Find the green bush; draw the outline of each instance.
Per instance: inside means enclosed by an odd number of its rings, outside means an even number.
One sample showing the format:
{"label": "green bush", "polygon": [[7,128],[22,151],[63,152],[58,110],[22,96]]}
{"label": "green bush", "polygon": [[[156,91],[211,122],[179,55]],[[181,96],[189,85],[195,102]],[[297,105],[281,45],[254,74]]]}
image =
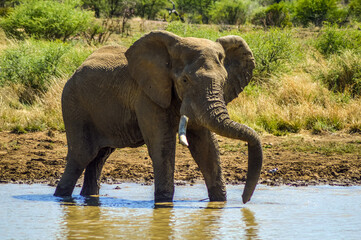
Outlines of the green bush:
{"label": "green bush", "polygon": [[361,50],[361,33],[359,30],[347,29],[339,29],[336,25],[326,24],[326,26],[322,29],[321,33],[314,42],[314,45],[319,52],[326,56],[333,54],[338,53],[346,49]]}
{"label": "green bush", "polygon": [[295,4],[295,9],[294,7],[295,15],[295,21],[298,22],[304,26],[308,26],[311,23],[317,26],[322,26],[323,22],[332,20],[332,15],[337,12],[337,0],[297,0]]}
{"label": "green bush", "polygon": [[358,20],[361,21],[361,0],[351,0],[349,6],[349,10],[350,14]]}
{"label": "green bush", "polygon": [[328,60],[328,64],[327,69],[319,72],[317,78],[323,82],[329,89],[335,92],[348,93],[353,97],[361,96],[361,54],[355,52],[351,50],[347,50],[339,54],[335,54],[331,56]]}
{"label": "green bush", "polygon": [[19,84],[24,87],[19,94],[19,98],[21,102],[31,104],[39,94],[45,93],[48,89],[50,81],[56,77],[69,76],[89,54],[89,51],[80,51],[68,44],[60,42],[49,42],[30,39],[12,47],[5,49],[0,58],[0,86],[12,84]]}
{"label": "green bush", "polygon": [[219,24],[232,24],[230,25],[239,24],[244,24],[246,21],[247,12],[248,7],[241,1],[233,0],[218,0],[220,1],[216,1],[209,13],[210,13],[210,17],[212,22]]}
{"label": "green bush", "polygon": [[281,136],[285,135],[289,133],[298,133],[301,129],[302,127],[300,122],[296,121],[288,121],[283,119],[279,116],[277,115],[267,116],[261,115],[257,120],[257,124],[261,126],[267,132],[277,136]]}
{"label": "green bush", "polygon": [[255,57],[256,62],[256,66],[254,74],[255,78],[263,79],[269,77],[269,75],[274,73],[286,71],[292,62],[296,60],[299,56],[300,52],[297,48],[295,41],[290,31],[274,28],[266,32],[261,31],[248,34],[244,36],[246,41],[249,45],[252,50]]}
{"label": "green bush", "polygon": [[78,34],[87,28],[92,18],[93,13],[91,12],[82,10],[77,7],[78,1],[69,1],[71,0],[64,1],[38,0],[29,0],[27,1],[23,1],[10,12],[7,17],[0,21],[0,25],[4,30],[8,37],[22,40],[28,37],[41,38],[51,40],[59,39],[65,41],[69,38]]}
{"label": "green bush", "polygon": [[166,8],[166,6],[170,5],[169,1],[165,0],[138,0],[140,1],[136,1],[136,15],[140,16],[141,18],[154,19],[157,15],[162,9]]}
{"label": "green bush", "polygon": [[273,4],[266,8],[262,8],[252,16],[251,22],[256,25],[261,25],[265,27],[280,27],[285,28],[283,27],[291,26],[292,24],[290,20],[290,15],[286,5],[284,2],[279,2],[281,3],[277,3]]}

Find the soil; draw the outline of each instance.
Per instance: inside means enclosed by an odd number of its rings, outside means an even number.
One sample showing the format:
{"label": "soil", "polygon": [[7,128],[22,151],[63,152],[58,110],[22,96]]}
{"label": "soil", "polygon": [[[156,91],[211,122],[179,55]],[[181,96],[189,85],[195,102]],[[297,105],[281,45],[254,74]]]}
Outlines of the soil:
{"label": "soil", "polygon": [[[306,133],[278,137],[271,135],[262,135],[264,154],[264,163],[259,183],[270,185],[276,185],[285,184],[293,186],[301,186],[321,184],[340,185],[344,186],[355,185],[361,185],[361,134],[352,135],[339,133],[335,134],[313,135]],[[8,132],[0,132],[0,183],[46,183],[54,187],[64,171],[67,149],[65,133],[49,131],[23,134],[16,134]],[[137,148],[117,149],[107,161],[102,173],[102,181],[107,183],[136,182],[147,184],[153,184],[153,171],[151,161],[145,146]],[[247,166],[247,148],[244,142],[218,137],[220,148],[223,173],[227,184],[241,184],[245,182]],[[187,148],[177,144],[175,179],[177,184],[192,184],[199,181],[203,181],[200,171],[191,157]]]}

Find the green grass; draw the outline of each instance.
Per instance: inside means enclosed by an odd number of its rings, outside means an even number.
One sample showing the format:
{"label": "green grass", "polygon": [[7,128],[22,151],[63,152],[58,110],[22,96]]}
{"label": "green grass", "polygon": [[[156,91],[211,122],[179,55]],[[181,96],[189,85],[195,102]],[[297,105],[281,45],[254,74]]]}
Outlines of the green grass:
{"label": "green grass", "polygon": [[298,138],[294,138],[283,142],[280,146],[288,150],[300,152],[312,153],[316,153],[325,155],[329,156],[335,154],[348,154],[361,155],[361,141],[339,142],[334,141],[315,144],[314,142],[305,141],[305,139],[301,137]]}
{"label": "green grass", "polygon": [[[310,31],[305,34],[295,35],[296,30],[284,29],[272,29],[268,31],[254,30],[250,27],[237,28],[233,27],[225,29],[215,25],[193,25],[173,22],[168,25],[167,29],[181,36],[201,37],[215,40],[219,37],[232,34],[242,36],[248,43],[254,53],[257,64],[253,80],[236,99],[229,104],[228,109],[232,119],[248,125],[259,132],[266,132],[276,135],[283,135],[308,130],[315,134],[324,132],[347,131],[353,133],[361,133],[361,99],[359,93],[361,88],[359,79],[360,71],[360,53],[355,49],[343,49],[329,56],[320,54],[309,40],[314,38],[319,33]],[[51,129],[63,131],[64,127],[62,119],[60,101],[62,89],[66,81],[74,71],[92,51],[99,47],[90,47],[77,40],[66,43],[29,39],[25,41],[13,42],[8,40],[0,43],[0,129],[13,131],[18,133]],[[128,46],[144,33],[135,31],[132,36],[124,38],[114,35],[110,42]],[[232,146],[225,146],[230,151],[234,151]],[[341,82],[345,84],[340,88],[336,88]]]}

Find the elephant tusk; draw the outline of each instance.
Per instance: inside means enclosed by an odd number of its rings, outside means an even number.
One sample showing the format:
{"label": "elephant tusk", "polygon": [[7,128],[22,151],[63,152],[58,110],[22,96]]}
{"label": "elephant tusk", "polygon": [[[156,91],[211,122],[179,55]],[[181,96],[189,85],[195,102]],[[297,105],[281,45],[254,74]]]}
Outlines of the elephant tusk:
{"label": "elephant tusk", "polygon": [[186,132],[188,120],[188,117],[186,115],[182,115],[179,124],[179,131],[178,129],[179,139],[180,143],[185,146],[189,146],[186,136]]}

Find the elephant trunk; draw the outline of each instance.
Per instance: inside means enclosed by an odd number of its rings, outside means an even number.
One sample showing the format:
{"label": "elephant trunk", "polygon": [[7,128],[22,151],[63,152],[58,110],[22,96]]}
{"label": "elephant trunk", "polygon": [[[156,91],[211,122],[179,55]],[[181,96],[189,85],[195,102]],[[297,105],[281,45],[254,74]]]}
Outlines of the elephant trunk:
{"label": "elephant trunk", "polygon": [[237,139],[245,141],[248,143],[248,163],[247,178],[245,187],[242,195],[243,203],[245,203],[249,201],[256,187],[260,174],[262,166],[263,158],[262,148],[260,139],[258,135],[254,130],[247,126],[233,121],[230,118],[225,104],[223,100],[216,97],[211,97],[207,107],[203,114],[198,115],[197,120],[200,124],[219,135],[229,138]]}

